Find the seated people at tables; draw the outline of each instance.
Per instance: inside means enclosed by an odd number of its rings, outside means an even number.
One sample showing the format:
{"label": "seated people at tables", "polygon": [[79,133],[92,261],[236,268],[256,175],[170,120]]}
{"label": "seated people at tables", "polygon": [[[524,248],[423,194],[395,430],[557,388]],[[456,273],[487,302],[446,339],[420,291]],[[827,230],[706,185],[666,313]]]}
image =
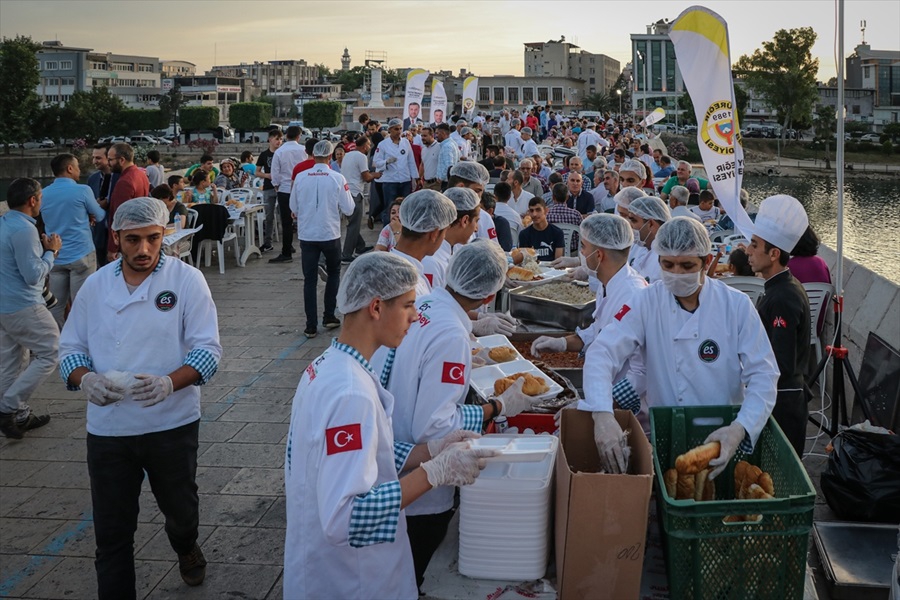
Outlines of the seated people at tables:
{"label": "seated people at tables", "polygon": [[151,197],[159,199],[165,204],[169,214],[168,224],[173,224],[178,219],[181,228],[185,228],[187,223],[188,210],[181,202],[177,201],[173,192],[170,186],[165,183],[154,188],[151,192]]}
{"label": "seated people at tables", "polygon": [[191,184],[193,188],[191,191],[191,202],[196,203],[200,203],[215,204],[219,203],[219,199],[216,186],[210,183],[209,178],[205,170],[196,170],[191,179]]}
{"label": "seated people at tables", "polygon": [[[575,210],[583,216],[586,216],[594,212],[594,199],[592,195],[589,191],[584,190],[583,183],[583,177],[580,172],[570,171],[566,179],[565,184],[568,192],[565,204],[571,209]],[[573,157],[572,161],[577,160]]]}
{"label": "seated people at tables", "polygon": [[173,192],[175,199],[184,204],[191,202],[190,198],[191,194],[187,187],[190,183],[190,179],[181,175],[170,175],[168,178],[167,183]]}
{"label": "seated people at tables", "polygon": [[250,150],[246,150],[241,153],[240,157],[241,163],[240,168],[251,178],[255,176],[256,168],[256,163],[253,154]]}
{"label": "seated people at tables", "polygon": [[565,237],[563,231],[547,221],[547,208],[543,198],[532,198],[529,202],[528,213],[532,220],[532,224],[519,233],[519,248],[534,248],[538,261],[550,261],[563,256],[565,249]]}
{"label": "seated people at tables", "polygon": [[512,194],[511,186],[506,182],[500,182],[495,185],[494,190],[494,194],[497,201],[495,211],[494,218],[501,217],[508,223],[514,246],[517,245],[519,234],[523,228],[522,216],[508,204]]}
{"label": "seated people at tables", "polygon": [[[677,162],[676,173],[667,180],[660,193],[660,197],[664,200],[667,200],[672,188],[677,185],[686,186],[687,181],[691,179],[692,165],[686,161],[682,160]],[[706,179],[696,178],[702,191],[708,188],[709,183]]]}
{"label": "seated people at tables", "polygon": [[396,245],[396,241],[400,236],[402,228],[399,216],[403,198],[399,197],[392,202],[390,209],[390,222],[382,230],[379,235],[378,241],[374,247],[375,251],[390,251]]}
{"label": "seated people at tables", "polygon": [[810,225],[791,252],[791,257],[788,263],[788,267],[795,278],[801,283],[832,283],[831,276],[827,263],[817,254],[820,243],[819,239]]}
{"label": "seated people at tables", "polygon": [[535,196],[524,189],[524,175],[521,171],[517,170],[511,173],[506,182],[510,184],[512,193],[508,205],[512,208],[523,217],[528,212],[530,200]]}
{"label": "seated people at tables", "polygon": [[751,277],[756,276],[750,266],[748,256],[744,249],[740,248],[734,248],[731,253],[728,259],[729,273],[735,276],[744,276]]}
{"label": "seated people at tables", "polygon": [[670,157],[666,155],[662,155],[659,160],[659,169],[654,173],[654,177],[659,178],[666,178],[676,171],[675,170],[671,163],[672,162]]}
{"label": "seated people at tables", "polygon": [[699,217],[692,212],[687,206],[690,193],[686,187],[682,186],[674,186],[669,195],[668,201],[672,217],[684,216],[694,218],[699,220]]}
{"label": "seated people at tables", "polygon": [[217,188],[227,190],[246,187],[249,176],[246,172],[237,168],[234,162],[230,159],[225,159],[220,164],[221,173],[216,177],[214,182]]}
{"label": "seated people at tables", "polygon": [[488,213],[494,221],[497,243],[507,252],[511,251],[514,246],[514,240],[509,222],[503,217],[495,214],[497,205],[496,198],[491,192],[486,192],[482,195],[481,202],[482,214]]}
{"label": "seated people at tables", "polygon": [[721,214],[720,209],[714,206],[715,201],[715,197],[712,191],[707,189],[700,192],[699,201],[699,206],[692,206],[689,210],[704,224],[712,222],[717,223]]}
{"label": "seated people at tables", "polygon": [[[735,227],[733,220],[720,208],[722,215],[718,222],[718,228],[722,230],[733,230]],[[749,193],[744,189],[740,189],[739,200],[742,207],[747,210],[749,202]],[[748,214],[752,222],[755,221],[756,213]]]}
{"label": "seated people at tables", "polygon": [[595,212],[600,213],[614,213],[616,208],[615,197],[619,190],[619,174],[615,170],[598,168],[595,173],[595,182],[596,184],[591,193],[594,199]]}
{"label": "seated people at tables", "polygon": [[188,168],[184,175],[188,178],[192,178],[195,172],[199,170],[205,171],[208,175],[210,183],[213,183],[219,174],[219,170],[213,165],[213,157],[207,153],[201,156],[199,163],[195,164]]}

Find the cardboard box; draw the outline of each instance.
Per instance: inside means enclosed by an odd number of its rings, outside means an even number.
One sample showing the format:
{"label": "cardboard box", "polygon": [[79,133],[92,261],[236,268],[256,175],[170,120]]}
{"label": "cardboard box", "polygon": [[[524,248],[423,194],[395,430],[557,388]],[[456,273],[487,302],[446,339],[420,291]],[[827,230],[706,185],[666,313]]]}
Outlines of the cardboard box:
{"label": "cardboard box", "polygon": [[649,503],[653,484],[653,467],[651,446],[638,421],[630,411],[615,410],[615,417],[623,430],[631,430],[628,441],[631,448],[630,475],[599,474],[599,456],[593,436],[593,419],[590,413],[577,410],[562,411],[560,450],[557,455],[556,484],[555,545],[557,568],[557,587],[560,600],[581,599],[627,599],[639,597],[647,528]]}

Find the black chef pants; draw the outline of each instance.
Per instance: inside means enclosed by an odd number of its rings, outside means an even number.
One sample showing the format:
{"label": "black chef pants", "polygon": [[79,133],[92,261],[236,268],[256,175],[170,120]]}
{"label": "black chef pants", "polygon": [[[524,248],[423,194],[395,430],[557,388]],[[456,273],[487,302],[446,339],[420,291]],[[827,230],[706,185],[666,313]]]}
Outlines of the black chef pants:
{"label": "black chef pants", "polygon": [[447,532],[449,524],[456,510],[451,509],[445,512],[437,514],[406,516],[408,533],[414,564],[417,585],[421,593],[421,586],[424,580],[424,575],[433,555],[444,538]]}
{"label": "black chef pants", "polygon": [[772,415],[783,431],[799,457],[802,458],[805,446],[806,428],[808,413],[807,395],[804,389],[795,391],[778,391]]}

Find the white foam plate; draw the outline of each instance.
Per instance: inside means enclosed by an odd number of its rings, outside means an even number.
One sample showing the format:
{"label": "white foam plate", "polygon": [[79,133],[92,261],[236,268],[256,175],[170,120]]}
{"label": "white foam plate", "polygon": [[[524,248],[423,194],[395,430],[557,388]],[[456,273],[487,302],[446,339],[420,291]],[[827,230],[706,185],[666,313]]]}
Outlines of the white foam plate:
{"label": "white foam plate", "polygon": [[494,384],[496,380],[520,372],[528,372],[545,380],[549,388],[548,392],[532,397],[535,403],[544,400],[554,398],[564,389],[538,369],[532,362],[523,359],[472,369],[470,383],[481,398],[486,399],[494,394]]}
{"label": "white foam plate", "polygon": [[498,451],[500,455],[487,459],[506,462],[535,462],[542,461],[553,448],[553,442],[547,438],[539,438],[535,436],[524,438],[513,438],[490,436],[484,436],[470,441],[473,448],[484,448]]}
{"label": "white foam plate", "polygon": [[507,337],[501,334],[494,334],[475,338],[475,341],[470,345],[473,350],[479,350],[483,348],[491,349],[497,347],[508,347],[514,350],[517,358],[513,360],[524,359]]}

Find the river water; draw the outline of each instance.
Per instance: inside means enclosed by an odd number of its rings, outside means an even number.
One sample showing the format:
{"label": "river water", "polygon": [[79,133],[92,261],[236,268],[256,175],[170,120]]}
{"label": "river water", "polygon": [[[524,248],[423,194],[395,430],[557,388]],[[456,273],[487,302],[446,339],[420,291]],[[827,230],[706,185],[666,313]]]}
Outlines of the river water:
{"label": "river water", "polygon": [[[895,283],[900,284],[900,181],[883,181],[853,178],[845,180],[844,199],[843,249],[845,257],[854,261]],[[835,178],[752,177],[744,176],[743,187],[749,192],[752,202],[758,205],[766,197],[776,194],[788,194],[798,199],[806,209],[812,226],[824,244],[836,250],[837,204],[837,187]]]}

